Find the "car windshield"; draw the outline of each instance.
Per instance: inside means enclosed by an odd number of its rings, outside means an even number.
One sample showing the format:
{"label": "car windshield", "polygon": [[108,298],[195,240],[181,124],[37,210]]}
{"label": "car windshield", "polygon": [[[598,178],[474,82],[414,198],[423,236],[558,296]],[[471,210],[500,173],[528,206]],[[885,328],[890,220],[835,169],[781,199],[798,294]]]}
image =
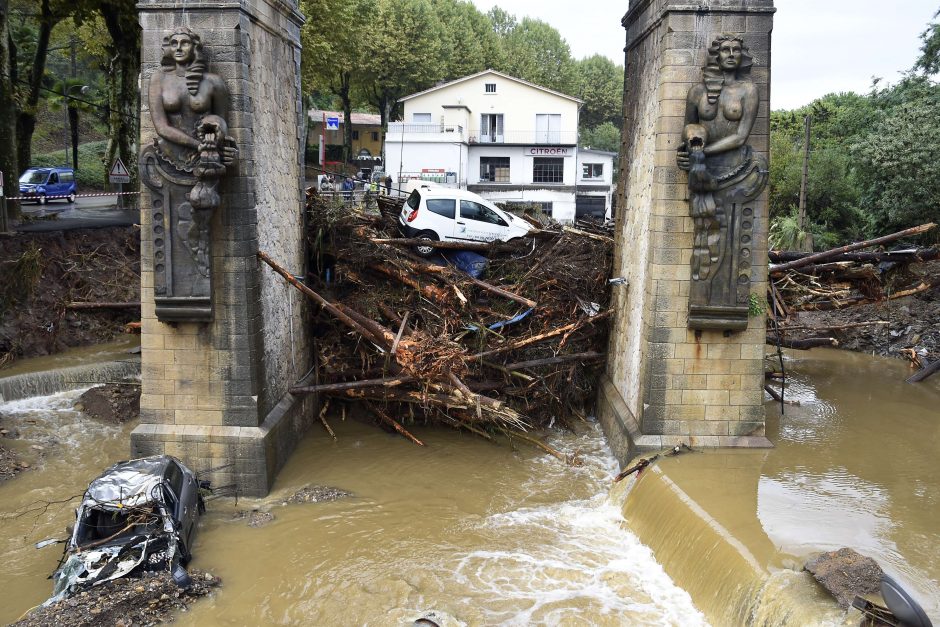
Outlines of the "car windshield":
{"label": "car windshield", "polygon": [[48,172],[35,170],[27,170],[19,179],[19,183],[30,184],[37,184],[44,183]]}

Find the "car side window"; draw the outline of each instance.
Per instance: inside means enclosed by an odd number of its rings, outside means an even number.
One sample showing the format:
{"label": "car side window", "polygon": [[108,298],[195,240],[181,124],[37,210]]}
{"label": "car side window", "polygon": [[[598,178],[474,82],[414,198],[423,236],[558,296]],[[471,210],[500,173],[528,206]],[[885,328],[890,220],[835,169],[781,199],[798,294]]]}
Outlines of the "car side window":
{"label": "car side window", "polygon": [[71,183],[73,180],[73,174],[70,172],[64,172],[60,174],[60,181],[63,183]]}
{"label": "car side window", "polygon": [[51,173],[49,177],[48,184],[55,184],[59,183],[58,174],[54,172],[52,173]]}
{"label": "car side window", "polygon": [[165,479],[177,497],[181,494],[183,485],[183,475],[181,470],[175,462],[170,462],[165,473]]}
{"label": "car side window", "polygon": [[456,203],[455,199],[427,199],[426,204],[428,210],[434,213],[451,219],[455,219]]}
{"label": "car side window", "polygon": [[503,226],[509,225],[496,213],[487,207],[473,201],[461,200],[461,217],[477,221]]}

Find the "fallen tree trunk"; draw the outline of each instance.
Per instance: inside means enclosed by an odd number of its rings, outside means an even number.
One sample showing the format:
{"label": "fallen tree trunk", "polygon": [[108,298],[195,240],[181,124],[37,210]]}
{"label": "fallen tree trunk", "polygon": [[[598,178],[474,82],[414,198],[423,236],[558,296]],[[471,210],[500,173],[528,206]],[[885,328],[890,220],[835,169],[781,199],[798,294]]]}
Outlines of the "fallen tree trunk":
{"label": "fallen tree trunk", "polygon": [[906,380],[906,383],[915,383],[923,381],[940,370],[940,359],[938,359],[922,368]]}
{"label": "fallen tree trunk", "polygon": [[771,267],[771,272],[781,272],[814,264],[822,260],[826,260],[841,254],[868,247],[878,245],[911,236],[922,234],[936,227],[936,223],[929,223],[910,228],[896,233],[851,244],[841,247],[809,255],[800,259]]}
{"label": "fallen tree trunk", "polygon": [[776,335],[768,334],[766,338],[766,344],[776,346],[778,345],[784,348],[803,350],[823,346],[838,346],[839,342],[836,338],[828,337],[821,337],[798,339],[778,338]]}
{"label": "fallen tree trunk", "polygon": [[516,249],[514,245],[503,243],[437,241],[409,238],[370,238],[370,242],[378,244],[392,244],[402,246],[429,246],[437,249],[454,250],[464,250],[490,252],[511,250]]}
{"label": "fallen tree trunk", "polygon": [[504,367],[508,370],[514,370],[559,364],[574,361],[595,361],[606,357],[606,353],[594,352],[586,352],[574,354],[564,355],[550,358],[538,359],[508,364]]}
{"label": "fallen tree trunk", "polygon": [[[932,247],[931,248],[913,249],[894,251],[864,252],[854,252],[838,254],[829,259],[833,262],[847,262],[879,263],[884,261],[908,263],[912,262],[927,261],[940,258],[940,248]],[[806,258],[814,253],[794,251],[769,251],[769,262],[776,264],[786,263]]]}
{"label": "fallen tree trunk", "polygon": [[141,302],[76,302],[73,301],[66,304],[65,308],[73,310],[115,309],[139,309],[141,306]]}
{"label": "fallen tree trunk", "polygon": [[310,386],[300,386],[289,388],[290,394],[309,394],[323,392],[330,392],[350,389],[380,387],[392,387],[415,381],[414,377],[407,376],[403,377],[391,377],[363,380],[322,384]]}

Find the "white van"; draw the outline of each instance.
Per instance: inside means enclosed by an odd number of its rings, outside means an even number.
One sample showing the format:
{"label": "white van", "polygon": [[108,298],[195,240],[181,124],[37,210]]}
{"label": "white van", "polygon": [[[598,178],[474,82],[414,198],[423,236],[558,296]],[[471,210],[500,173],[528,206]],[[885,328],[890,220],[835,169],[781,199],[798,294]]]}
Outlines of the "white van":
{"label": "white van", "polygon": [[[526,235],[533,227],[527,222],[500,209],[488,201],[471,192],[459,189],[422,187],[413,190],[403,206],[399,219],[400,230],[406,237],[439,241],[471,241],[475,242],[506,241]],[[422,256],[430,256],[436,250],[430,246],[416,246],[415,251]]]}

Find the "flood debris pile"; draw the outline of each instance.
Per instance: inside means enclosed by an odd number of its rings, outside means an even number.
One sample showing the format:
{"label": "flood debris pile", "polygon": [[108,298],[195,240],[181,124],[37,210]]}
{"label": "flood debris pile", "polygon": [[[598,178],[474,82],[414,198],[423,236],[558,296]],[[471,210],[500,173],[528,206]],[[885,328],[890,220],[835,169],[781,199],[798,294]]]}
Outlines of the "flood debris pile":
{"label": "flood debris pile", "polygon": [[807,253],[771,251],[768,343],[800,349],[822,346],[840,346],[850,349],[872,351],[910,359],[923,379],[940,369],[940,332],[934,323],[938,309],[936,294],[940,281],[940,248],[911,246],[885,251],[883,245],[931,231],[937,225],[930,223],[889,235],[818,253]]}
{"label": "flood debris pile", "polygon": [[399,239],[396,223],[401,204],[383,198],[381,215],[365,213],[334,204],[308,191],[309,237],[312,252],[311,271],[303,286],[262,252],[258,255],[321,306],[316,319],[318,372],[317,384],[291,390],[296,393],[320,393],[330,402],[359,403],[379,422],[421,444],[404,426],[410,422],[432,422],[468,430],[487,439],[499,434],[526,439],[522,432],[582,418],[593,401],[595,383],[606,351],[610,264],[614,240],[599,226],[580,224],[575,228],[553,225],[533,231],[533,236],[506,243],[460,243],[461,252],[444,248],[448,243],[433,242],[441,253],[427,260],[414,254],[408,240]]}
{"label": "flood debris pile", "polygon": [[81,592],[69,598],[34,610],[13,625],[17,627],[33,627],[111,625],[128,627],[153,625],[171,622],[177,613],[208,594],[221,585],[221,580],[209,573],[193,569],[190,573],[193,581],[192,585],[185,589],[178,587],[168,572],[145,572],[136,577],[120,578]]}

